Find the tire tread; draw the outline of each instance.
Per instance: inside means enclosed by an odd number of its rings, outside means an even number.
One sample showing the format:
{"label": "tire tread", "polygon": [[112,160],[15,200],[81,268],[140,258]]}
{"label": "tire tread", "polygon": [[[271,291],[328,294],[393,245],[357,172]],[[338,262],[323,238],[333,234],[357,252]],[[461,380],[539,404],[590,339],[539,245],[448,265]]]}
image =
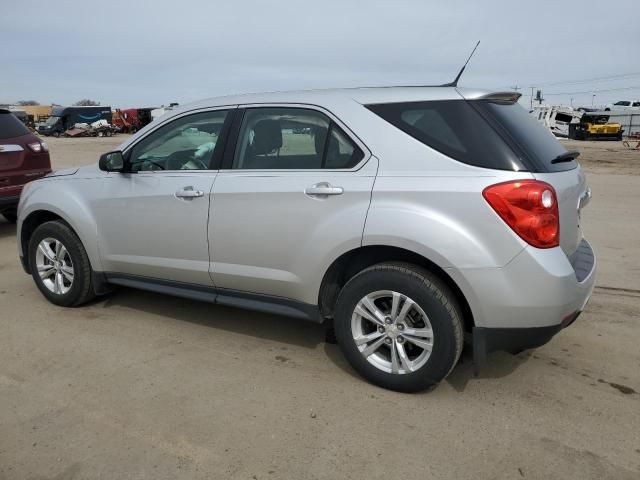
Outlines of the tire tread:
{"label": "tire tread", "polygon": [[[49,229],[56,231],[66,237],[63,241],[66,243],[70,241],[71,245],[67,245],[67,250],[73,247],[79,252],[80,259],[74,259],[74,266],[76,269],[74,276],[74,281],[77,279],[80,283],[80,292],[68,303],[60,304],[65,306],[72,307],[79,306],[89,301],[95,297],[92,286],[92,268],[86,251],[81,241],[74,231],[64,222],[57,220],[52,220],[44,223],[37,227],[33,234],[29,243],[29,253],[33,252],[32,243],[37,237],[38,232],[42,230]],[[32,273],[36,282],[39,282],[34,276],[38,274],[32,268]],[[30,257],[30,264],[33,265],[33,259]]]}
{"label": "tire tread", "polygon": [[[366,268],[355,275],[344,285],[337,300],[337,306],[341,301],[343,296],[347,294],[350,285],[362,277],[372,273],[387,273],[391,271],[410,277],[418,281],[443,307],[451,320],[453,331],[455,352],[453,361],[443,378],[449,375],[458,362],[462,352],[464,338],[462,314],[459,306],[451,289],[435,274],[423,267],[407,262],[394,261],[379,263]],[[410,386],[405,386],[397,389],[408,392],[421,389]]]}

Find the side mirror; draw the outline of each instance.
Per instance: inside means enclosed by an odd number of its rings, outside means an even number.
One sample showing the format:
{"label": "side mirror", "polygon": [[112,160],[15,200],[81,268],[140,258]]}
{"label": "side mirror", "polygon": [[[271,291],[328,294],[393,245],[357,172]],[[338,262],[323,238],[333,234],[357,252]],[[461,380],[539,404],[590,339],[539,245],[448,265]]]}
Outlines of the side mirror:
{"label": "side mirror", "polygon": [[101,170],[109,172],[124,172],[125,168],[125,163],[123,155],[121,151],[114,151],[103,154],[100,158],[98,166]]}

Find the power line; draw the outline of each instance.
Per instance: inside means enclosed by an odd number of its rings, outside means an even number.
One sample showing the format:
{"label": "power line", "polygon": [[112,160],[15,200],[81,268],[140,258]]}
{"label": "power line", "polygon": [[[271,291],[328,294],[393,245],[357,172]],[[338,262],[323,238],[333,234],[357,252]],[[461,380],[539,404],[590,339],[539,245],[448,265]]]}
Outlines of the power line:
{"label": "power line", "polygon": [[[545,96],[564,95],[570,95],[587,94],[609,92],[618,91],[622,91],[640,89],[640,86],[631,86],[629,87],[624,87],[608,89],[591,90],[583,91],[564,92],[554,93],[545,93]],[[523,96],[529,96],[529,94],[523,94]]]}
{"label": "power line", "polygon": [[582,84],[591,82],[606,81],[617,80],[621,80],[640,76],[640,72],[630,73],[620,74],[608,76],[596,77],[587,79],[571,80],[551,82],[547,82],[539,83],[532,86],[552,86],[561,85]]}
{"label": "power line", "polygon": [[[524,89],[564,85],[574,85],[604,81],[611,81],[631,79],[640,76],[640,72],[632,72],[630,73],[618,74],[614,75],[595,77],[586,79],[570,80],[561,81],[543,82],[527,85],[518,85],[518,89]],[[513,86],[509,86],[506,88],[513,88]]]}

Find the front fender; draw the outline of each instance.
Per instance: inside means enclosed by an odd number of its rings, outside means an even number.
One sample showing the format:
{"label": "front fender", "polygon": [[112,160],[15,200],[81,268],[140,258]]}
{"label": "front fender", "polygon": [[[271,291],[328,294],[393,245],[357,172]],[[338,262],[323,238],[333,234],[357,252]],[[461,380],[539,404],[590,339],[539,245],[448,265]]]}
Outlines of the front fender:
{"label": "front fender", "polygon": [[61,179],[43,180],[32,182],[23,193],[18,209],[17,242],[20,256],[26,255],[22,246],[22,230],[26,220],[38,212],[50,212],[58,216],[71,226],[80,239],[87,253],[94,271],[102,271],[97,239],[97,226],[95,216],[89,207],[90,203],[89,198],[99,190],[97,183],[98,179],[86,181]]}

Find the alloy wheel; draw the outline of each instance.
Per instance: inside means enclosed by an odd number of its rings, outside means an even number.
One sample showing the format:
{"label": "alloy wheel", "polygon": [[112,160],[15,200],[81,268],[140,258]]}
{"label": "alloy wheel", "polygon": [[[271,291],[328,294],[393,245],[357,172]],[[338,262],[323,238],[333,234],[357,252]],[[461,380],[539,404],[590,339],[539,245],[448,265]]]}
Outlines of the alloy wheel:
{"label": "alloy wheel", "polygon": [[74,270],[73,263],[67,249],[59,240],[50,237],[42,240],[38,245],[36,252],[36,267],[43,284],[47,289],[55,294],[62,295],[66,294],[72,287],[74,279]]}
{"label": "alloy wheel", "polygon": [[351,332],[355,343],[359,351],[368,362],[380,370],[394,374],[407,374],[418,370],[425,365],[431,355],[434,340],[432,327],[428,317],[421,307],[413,300],[407,296],[398,292],[385,290],[373,292],[365,296],[356,304],[351,321]]}

